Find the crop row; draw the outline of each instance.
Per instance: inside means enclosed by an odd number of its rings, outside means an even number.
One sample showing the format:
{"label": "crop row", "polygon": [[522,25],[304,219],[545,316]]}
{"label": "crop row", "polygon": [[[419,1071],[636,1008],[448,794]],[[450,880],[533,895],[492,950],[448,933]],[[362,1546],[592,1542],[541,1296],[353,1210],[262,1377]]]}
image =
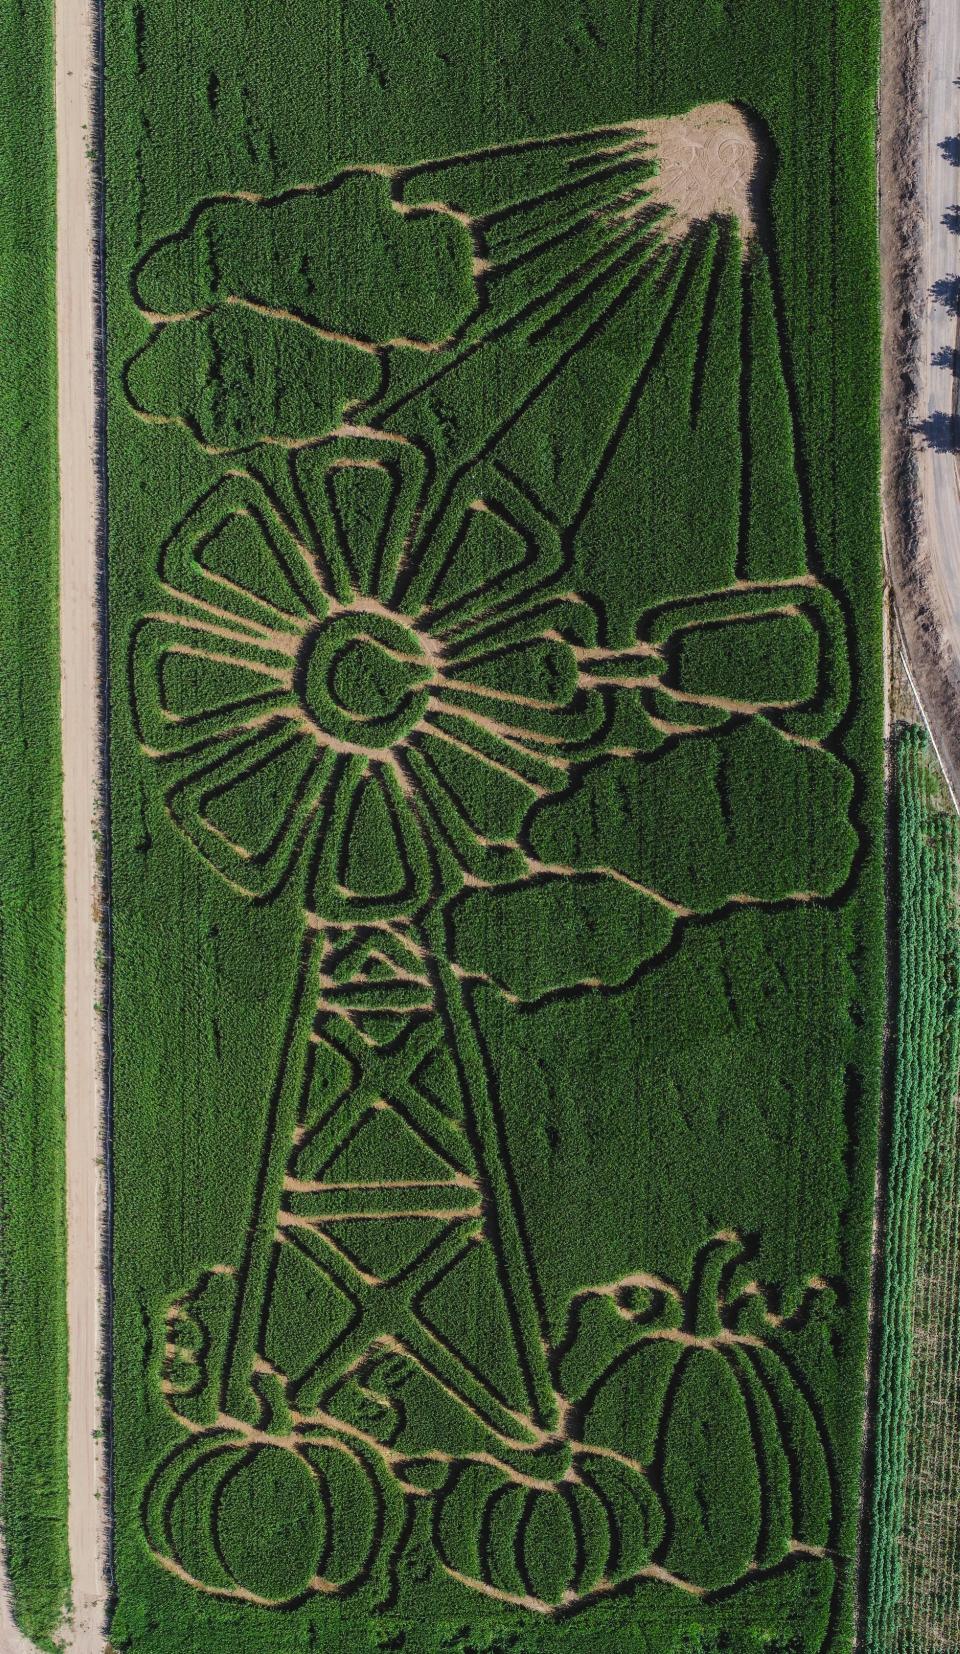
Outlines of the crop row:
{"label": "crop row", "polygon": [[[957,824],[934,778],[932,758],[913,734],[917,756],[902,787],[904,809],[903,830],[918,840],[934,923],[928,923],[926,969],[933,977],[931,996],[941,1009],[943,1027],[933,1049],[928,1048],[928,1118],[914,1150],[918,1163],[915,1191],[917,1211],[912,1288],[908,1310],[911,1335],[901,1359],[910,1356],[905,1437],[903,1498],[895,1579],[900,1591],[895,1609],[889,1603],[881,1628],[890,1646],[909,1654],[922,1654],[937,1641],[948,1647],[960,1637],[960,1583],[956,1563],[957,1398],[960,1381],[960,1213],[958,1206],[957,1074],[960,1033],[960,929],[957,902],[960,847]],[[916,910],[901,914],[901,925],[917,924]]]}
{"label": "crop row", "polygon": [[919,1228],[932,1157],[943,1153],[936,1129],[955,1083],[960,1017],[957,999],[957,973],[960,954],[957,901],[960,872],[960,825],[952,814],[931,806],[931,774],[925,734],[919,727],[905,726],[898,731],[895,752],[897,827],[897,975],[896,1034],[885,1197],[885,1225],[882,1284],[878,1305],[878,1348],[875,1395],[872,1501],[869,1532],[869,1581],[865,1605],[865,1635],[870,1649],[902,1648],[896,1610],[902,1584],[900,1548],[912,1400],[914,1323]]}
{"label": "crop row", "polygon": [[0,1518],[13,1609],[23,1629],[46,1648],[62,1617],[68,1591],[66,1452],[67,1364],[66,1341],[63,1077],[63,915],[59,700],[55,300],[55,160],[53,150],[53,17],[49,0],[28,0],[3,10],[0,26],[0,359],[0,698],[4,734],[0,747],[0,1338],[0,1393],[2,1397],[2,1486]]}

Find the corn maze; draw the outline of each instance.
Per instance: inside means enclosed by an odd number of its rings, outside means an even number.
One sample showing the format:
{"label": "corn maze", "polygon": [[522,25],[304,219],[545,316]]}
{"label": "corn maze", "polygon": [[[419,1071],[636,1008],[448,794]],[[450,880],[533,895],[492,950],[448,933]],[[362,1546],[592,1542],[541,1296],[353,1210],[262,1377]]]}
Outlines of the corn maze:
{"label": "corn maze", "polygon": [[115,470],[111,580],[116,1051],[115,1416],[118,1650],[502,1649],[835,1650],[850,1646],[879,984],[871,660],[861,619],[878,589],[871,545],[856,593],[832,552],[844,509],[829,505],[812,410],[827,406],[798,344],[773,128],[734,98],[685,97],[664,113],[616,118],[594,83],[590,120],[560,108],[491,143],[412,116],[402,140],[340,131],[292,172],[252,87],[211,68],[186,127],[215,131],[228,95],[242,100],[246,153],[168,181],[162,214],[150,202],[151,80],[171,71],[149,6],[107,29],[127,77],[113,93],[118,144],[141,100],[137,189],[108,201],[115,314],[110,424]]}

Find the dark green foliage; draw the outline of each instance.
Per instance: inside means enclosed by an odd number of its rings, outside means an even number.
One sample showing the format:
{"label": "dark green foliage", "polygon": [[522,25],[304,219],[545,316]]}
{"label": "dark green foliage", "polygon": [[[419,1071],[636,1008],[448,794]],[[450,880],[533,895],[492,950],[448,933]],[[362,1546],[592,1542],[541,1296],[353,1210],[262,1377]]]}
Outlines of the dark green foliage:
{"label": "dark green foliage", "polygon": [[478,970],[521,999],[535,999],[548,990],[590,980],[619,985],[670,940],[674,918],[664,906],[612,879],[547,876],[539,883],[497,891],[468,893],[453,911],[452,928],[454,954],[467,971]]}
{"label": "dark green foliage", "polygon": [[246,772],[244,778],[229,786],[223,784],[225,777],[220,777],[220,785],[210,787],[203,801],[204,814],[214,828],[232,842],[241,846],[253,856],[266,856],[273,845],[286,813],[291,796],[296,797],[305,786],[317,760],[308,743],[295,739],[280,739],[273,749],[265,753],[258,764]]}
{"label": "dark green foliage", "polygon": [[[578,541],[578,588],[596,593],[616,619],[613,644],[626,643],[642,609],[663,596],[681,596],[728,586],[736,572],[739,520],[740,437],[738,411],[740,351],[738,249],[725,242],[713,228],[691,256],[690,290],[677,323],[651,373],[649,388],[629,420],[610,465],[591,500]],[[703,419],[696,418],[694,388],[704,312],[715,262],[729,265],[730,277],[720,281],[710,345],[702,364]],[[639,541],[614,563],[608,558],[611,539],[629,535],[633,523]]]}
{"label": "dark green foliage", "polygon": [[345,1585],[357,1579],[369,1561],[380,1522],[388,1543],[392,1536],[390,1528],[396,1516],[395,1500],[392,1509],[385,1501],[367,1461],[352,1453],[325,1445],[306,1449],[305,1456],[319,1474],[329,1528],[321,1569],[323,1576],[334,1584]]}
{"label": "dark green foliage", "polygon": [[248,602],[248,618],[264,621],[271,615],[305,613],[303,601],[298,595],[294,571],[288,569],[286,576],[278,566],[281,541],[271,536],[262,515],[255,518],[236,510],[227,509],[216,525],[197,537],[185,536],[186,542],[169,548],[166,559],[167,572],[179,584],[183,578],[184,564],[197,563],[215,579],[237,581],[258,602]]}
{"label": "dark green foliage", "polygon": [[199,660],[196,656],[170,649],[160,660],[159,669],[162,703],[165,710],[179,720],[203,715],[220,706],[239,711],[249,704],[252,698],[262,694],[265,686],[262,674],[243,662]]}
{"label": "dark green foliage", "polygon": [[795,1537],[805,1544],[820,1546],[828,1544],[831,1528],[831,1489],[829,1469],[809,1403],[792,1382],[784,1364],[765,1349],[748,1353],[759,1372],[778,1417],[780,1435],[790,1467],[794,1510],[793,1521]]}
{"label": "dark green foliage", "polygon": [[655,1496],[645,1479],[618,1460],[588,1453],[576,1459],[575,1480],[537,1489],[511,1480],[506,1470],[484,1464],[471,1464],[454,1476],[440,1500],[437,1528],[441,1556],[449,1568],[516,1597],[531,1596],[541,1604],[558,1605],[571,1590],[587,1591],[603,1574],[613,1582],[643,1566],[663,1536],[663,1521]]}
{"label": "dark green foliage", "polygon": [[[957,1068],[958,1015],[956,988],[958,961],[957,901],[960,828],[954,813],[941,807],[935,797],[925,733],[917,726],[900,726],[896,743],[898,977],[896,985],[896,1048],[886,1189],[886,1229],[878,1356],[869,1567],[865,1628],[872,1648],[915,1647],[913,1625],[898,1618],[897,1610],[902,1588],[902,1553],[914,1334],[914,1293],[918,1262],[918,1233],[930,1153],[939,1158],[943,1147],[931,1136],[944,1095],[952,1100]],[[935,1623],[926,1604],[922,1625]],[[929,1267],[941,1270],[946,1260],[938,1258]]]}
{"label": "dark green foliage", "polygon": [[677,664],[677,677],[680,688],[690,693],[728,698],[735,701],[767,704],[805,701],[813,695],[818,681],[817,639],[809,623],[801,616],[784,615],[691,630],[681,635]]}
{"label": "dark green foliage", "polygon": [[334,1156],[322,1164],[321,1175],[330,1183],[376,1182],[382,1175],[384,1165],[389,1165],[398,1180],[435,1181],[451,1177],[451,1169],[395,1111],[379,1107],[370,1110],[355,1133],[350,1136]]}
{"label": "dark green foliage", "polygon": [[533,800],[533,792],[524,782],[494,771],[477,757],[450,742],[427,735],[421,739],[421,751],[475,831],[485,837],[505,840],[515,837]]}
{"label": "dark green foliage", "polygon": [[575,1543],[575,1588],[582,1593],[588,1593],[604,1575],[609,1560],[614,1535],[609,1515],[609,1508],[584,1476],[584,1459],[579,1460],[579,1473],[584,1479],[570,1487],[572,1525]]}
{"label": "dark green foliage", "polygon": [[168,1322],[166,1330],[172,1353],[164,1362],[164,1376],[173,1382],[177,1392],[177,1404],[184,1416],[199,1424],[210,1426],[215,1423],[220,1407],[220,1384],[227,1357],[229,1333],[236,1303],[236,1283],[229,1275],[210,1273],[201,1279],[198,1288],[179,1303],[179,1313]]}
{"label": "dark green foliage", "polygon": [[473,657],[462,669],[464,678],[472,684],[562,705],[568,701],[576,686],[577,670],[575,658],[565,645],[555,642],[538,641],[517,644],[507,649]]}
{"label": "dark green foliage", "polygon": [[769,265],[759,258],[751,264],[747,289],[748,328],[745,342],[749,392],[746,427],[749,452],[747,492],[744,504],[744,551],[741,575],[756,580],[787,578],[803,574],[806,562],[806,549],[790,407],[780,356],[778,329]]}
{"label": "dark green foliage", "polygon": [[[642,625],[642,635],[659,645],[679,645],[685,633],[697,637],[692,628],[727,621],[732,623],[782,610],[785,597],[809,622],[817,634],[819,660],[816,671],[816,694],[812,704],[777,711],[772,717],[777,726],[794,735],[822,740],[832,734],[851,701],[851,679],[847,632],[843,610],[827,586],[820,585],[786,588],[774,585],[736,591],[689,602],[663,604]],[[673,707],[673,721],[709,722],[698,703],[683,702]],[[658,696],[662,707],[665,697]]]}
{"label": "dark green foliage", "polygon": [[576,1535],[571,1512],[566,1500],[561,1493],[533,1491],[528,1496],[518,1533],[522,1554],[521,1568],[531,1593],[546,1602],[558,1603],[570,1583],[575,1580],[577,1569]]}
{"label": "dark green foliage", "polygon": [[[782,1562],[794,1533],[794,1515],[789,1450],[785,1451],[778,1414],[770,1394],[763,1384],[756,1381],[749,1358],[739,1351],[733,1355],[733,1366],[744,1392],[754,1441],[761,1492],[761,1530],[757,1559],[761,1566],[772,1566]],[[796,1452],[800,1480],[805,1488],[818,1445],[812,1436],[806,1443],[790,1442],[790,1449]],[[804,1533],[807,1527],[802,1521],[798,1525]],[[827,1487],[827,1505],[829,1509],[829,1487]]]}
{"label": "dark green foliage", "polygon": [[662,1486],[668,1519],[667,1565],[680,1576],[711,1590],[737,1580],[754,1554],[760,1533],[761,1503],[756,1458],[743,1394],[729,1363],[716,1351],[693,1350],[684,1356],[669,1398],[663,1442]]}
{"label": "dark green foliage", "polygon": [[267,1358],[294,1381],[301,1378],[335,1338],[351,1324],[355,1311],[349,1300],[326,1275],[316,1268],[307,1254],[297,1244],[288,1244],[277,1246],[269,1316],[265,1330],[265,1353]]}
{"label": "dark green foliage", "polygon": [[852,790],[851,774],[829,754],[790,743],[758,716],[716,736],[688,739],[650,758],[644,766],[615,758],[593,769],[571,795],[539,807],[530,837],[542,860],[581,868],[608,867],[627,875],[669,899],[702,913],[723,905],[737,893],[771,900],[796,892],[829,895],[843,883],[851,868],[857,838],[847,816]]}
{"label": "dark green foliage", "polygon": [[[491,987],[476,990],[477,1017],[498,1083],[510,1161],[523,1195],[538,1279],[555,1336],[562,1336],[570,1296],[591,1283],[619,1281],[649,1255],[667,1280],[687,1280],[692,1244],[715,1226],[718,1212],[736,1211],[742,1231],[759,1236],[759,1250],[750,1270],[760,1279],[799,1283],[823,1269],[833,1273],[841,1256],[830,1214],[846,1183],[844,1063],[851,1049],[851,1035],[842,1006],[848,967],[838,944],[843,919],[821,908],[768,914],[746,908],[721,928],[689,926],[672,957],[626,992],[555,1001],[530,1009],[509,1006]],[[790,1202],[791,1225],[766,1224],[763,1215]],[[620,1054],[629,1040],[637,1056],[629,1069]],[[802,1086],[795,1071],[801,1050],[806,1064]],[[806,1151],[811,1140],[819,1146],[815,1162]]]}
{"label": "dark green foliage", "polygon": [[3,739],[0,745],[0,1220],[0,1460],[3,1464],[0,1515],[7,1586],[14,1615],[28,1637],[48,1648],[61,1623],[69,1591],[67,1539],[67,1352],[66,1348],[63,1072],[63,887],[58,642],[58,525],[55,306],[56,249],[52,7],[43,0],[22,0],[4,8],[0,31],[0,187],[0,430],[0,702],[3,708]]}
{"label": "dark green foliage", "polygon": [[426,1323],[471,1367],[482,1372],[507,1406],[522,1411],[530,1407],[530,1398],[513,1345],[509,1316],[490,1246],[482,1243],[469,1246],[461,1258],[418,1302]]}
{"label": "dark green foliage", "polygon": [[173,327],[158,327],[150,348],[134,359],[126,378],[133,405],[147,415],[182,419],[201,442],[221,451],[242,448],[265,437],[280,440],[339,423],[347,404],[376,390],[378,377],[375,359],[348,346],[319,339],[305,328],[261,317],[242,307],[234,307]]}
{"label": "dark green foliage", "polygon": [[[386,341],[399,336],[431,342],[445,338],[464,317],[472,291],[468,278],[470,240],[455,219],[443,213],[403,217],[392,211],[388,182],[371,171],[340,174],[327,187],[289,193],[263,202],[217,201],[191,217],[189,229],[164,241],[135,278],[137,297],[146,310],[165,317],[239,300],[273,309],[287,308],[308,324],[368,340]],[[342,262],[349,249],[350,281],[344,280]]]}
{"label": "dark green foliage", "polygon": [[[156,1535],[158,1522],[168,1536],[177,1565],[207,1587],[221,1592],[239,1586],[273,1605],[295,1600],[313,1578],[322,1577],[332,1586],[347,1585],[359,1576],[370,1558],[378,1516],[389,1516],[368,1465],[357,1453],[322,1443],[305,1445],[298,1451],[273,1444],[246,1446],[224,1433],[212,1434],[213,1447],[195,1437],[173,1461],[166,1475],[152,1481],[147,1502],[148,1530]],[[264,1510],[271,1511],[271,1522],[263,1522]]]}
{"label": "dark green foliage", "polygon": [[[500,1589],[521,1597],[531,1592],[533,1587],[524,1567],[524,1547],[521,1536],[533,1512],[531,1504],[531,1491],[522,1485],[506,1482],[490,1498],[484,1511],[483,1520],[488,1535],[485,1548],[490,1575]],[[560,1537],[565,1538],[569,1541],[569,1532]]]}
{"label": "dark green foliage", "polygon": [[[285,1600],[304,1588],[317,1569],[322,1553],[326,1520],[316,1482],[304,1460],[280,1448],[265,1447],[252,1451],[223,1479],[218,1490],[216,1517],[217,1546],[232,1577],[246,1588],[271,1600]],[[265,1511],[271,1512],[270,1522],[262,1520]]]}
{"label": "dark green foliage", "polygon": [[615,1520],[611,1525],[608,1573],[613,1581],[629,1579],[648,1559],[659,1551],[665,1534],[664,1513],[648,1479],[639,1476],[616,1459],[586,1453],[579,1462],[579,1469],[586,1483],[599,1494],[607,1509],[615,1514]]}
{"label": "dark green foliage", "polygon": [[348,819],[344,838],[346,853],[340,871],[340,879],[343,884],[367,896],[388,896],[403,888],[405,876],[401,845],[393,826],[387,799],[382,788],[373,781],[360,784],[354,796],[354,806]]}
{"label": "dark green foliage", "polygon": [[667,1391],[683,1347],[670,1340],[641,1341],[625,1360],[620,1361],[603,1381],[591,1387],[584,1423],[584,1437],[589,1443],[609,1447],[625,1453],[643,1465],[652,1464]]}
{"label": "dark green foliage", "polygon": [[442,1220],[412,1217],[408,1215],[402,1223],[379,1223],[362,1221],[356,1217],[326,1222],[324,1232],[362,1269],[386,1281],[390,1280],[410,1267],[443,1232]]}
{"label": "dark green foliage", "polygon": [[216,1537],[211,1533],[208,1511],[219,1490],[226,1464],[234,1461],[221,1452],[214,1451],[194,1465],[184,1476],[170,1519],[172,1539],[183,1566],[192,1577],[206,1581],[220,1588],[230,1588],[231,1577],[217,1553]]}

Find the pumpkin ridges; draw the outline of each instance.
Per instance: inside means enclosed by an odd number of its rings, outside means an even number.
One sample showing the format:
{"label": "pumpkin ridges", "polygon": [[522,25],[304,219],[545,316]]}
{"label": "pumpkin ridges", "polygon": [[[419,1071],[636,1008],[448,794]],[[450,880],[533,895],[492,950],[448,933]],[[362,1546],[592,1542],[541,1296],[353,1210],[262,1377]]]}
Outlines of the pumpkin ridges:
{"label": "pumpkin ridges", "polygon": [[755,1560],[761,1568],[776,1565],[787,1555],[794,1528],[794,1506],[791,1473],[786,1451],[779,1433],[779,1421],[768,1394],[754,1366],[740,1347],[732,1346],[726,1352],[727,1358],[737,1375],[744,1396],[757,1458],[761,1506],[761,1525]]}
{"label": "pumpkin ridges", "polygon": [[832,1541],[837,1506],[835,1473],[832,1464],[828,1439],[791,1359],[784,1350],[758,1346],[744,1346],[745,1353],[759,1374],[777,1418],[790,1474],[793,1499],[793,1537],[801,1543],[816,1546],[828,1546]]}
{"label": "pumpkin ridges", "polygon": [[496,1470],[471,1460],[455,1466],[452,1480],[439,1502],[434,1527],[435,1540],[438,1553],[447,1566],[464,1575],[479,1579],[485,1579],[484,1563],[479,1549],[480,1523],[470,1522],[469,1517],[476,1511],[483,1511],[489,1492],[484,1495],[484,1484],[490,1484],[490,1492],[497,1489]]}
{"label": "pumpkin ridges", "polygon": [[[163,1503],[162,1522],[169,1557],[188,1574],[215,1588],[232,1589],[235,1580],[220,1553],[215,1534],[210,1524],[197,1524],[202,1531],[196,1536],[200,1542],[195,1554],[186,1548],[183,1535],[178,1537],[175,1525],[178,1504],[183,1497],[189,1499],[198,1479],[222,1474],[222,1468],[216,1461],[229,1457],[239,1444],[231,1442],[218,1445],[195,1460],[178,1479]],[[205,1560],[203,1552],[208,1548],[209,1555]]]}
{"label": "pumpkin ridges", "polygon": [[565,1484],[581,1558],[573,1588],[580,1595],[585,1595],[592,1591],[604,1575],[611,1552],[612,1533],[607,1511],[597,1491],[584,1480]]}
{"label": "pumpkin ridges", "polygon": [[[654,1456],[663,1413],[684,1347],[671,1339],[657,1339],[641,1336],[619,1353],[590,1388],[580,1404],[582,1439],[589,1445],[601,1445],[647,1464]],[[628,1428],[624,1428],[624,1413],[627,1408]]]}
{"label": "pumpkin ridges", "polygon": [[[648,1479],[631,1470],[624,1462],[612,1456],[585,1453],[578,1462],[578,1470],[584,1483],[594,1492],[606,1514],[610,1547],[606,1565],[608,1577],[615,1583],[634,1575],[663,1547],[666,1524],[662,1504]],[[621,1494],[626,1491],[627,1499],[618,1510],[613,1487]],[[640,1511],[644,1530],[638,1535],[636,1518]]]}
{"label": "pumpkin ridges", "polygon": [[528,1587],[523,1575],[518,1549],[518,1532],[526,1507],[529,1490],[521,1484],[508,1481],[489,1498],[484,1511],[479,1544],[481,1562],[486,1564],[484,1577],[488,1583],[515,1596],[527,1594]]}
{"label": "pumpkin ridges", "polygon": [[[211,1530],[216,1552],[237,1587],[278,1603],[292,1599],[308,1588],[317,1571],[317,1561],[325,1537],[320,1528],[323,1513],[314,1470],[301,1455],[282,1447],[258,1445],[244,1453],[237,1464],[227,1468],[215,1491],[211,1505]],[[261,1503],[285,1512],[282,1526],[265,1526],[256,1520],[256,1510]]]}
{"label": "pumpkin ridges", "polygon": [[530,1596],[554,1606],[561,1601],[582,1569],[582,1555],[569,1501],[560,1487],[552,1490],[531,1490],[517,1533],[522,1573],[528,1584]]}
{"label": "pumpkin ridges", "polygon": [[744,1574],[755,1555],[760,1531],[761,1506],[756,1459],[745,1401],[731,1366],[720,1350],[696,1347],[685,1353],[664,1419],[659,1453],[660,1481],[671,1526],[661,1556],[672,1574],[710,1591],[733,1583]]}
{"label": "pumpkin ridges", "polygon": [[[324,1561],[322,1575],[319,1566],[317,1573],[335,1587],[347,1587],[366,1571],[386,1525],[387,1514],[381,1488],[364,1457],[357,1452],[325,1443],[308,1447],[303,1455],[314,1469],[317,1479],[326,1486],[329,1505],[334,1514],[330,1529],[330,1543]],[[354,1482],[347,1498],[337,1499],[336,1479],[345,1477]],[[360,1489],[369,1500],[367,1512],[361,1510],[357,1494]],[[359,1550],[359,1557],[349,1555],[352,1546]],[[350,1530],[345,1527],[349,1518]]]}

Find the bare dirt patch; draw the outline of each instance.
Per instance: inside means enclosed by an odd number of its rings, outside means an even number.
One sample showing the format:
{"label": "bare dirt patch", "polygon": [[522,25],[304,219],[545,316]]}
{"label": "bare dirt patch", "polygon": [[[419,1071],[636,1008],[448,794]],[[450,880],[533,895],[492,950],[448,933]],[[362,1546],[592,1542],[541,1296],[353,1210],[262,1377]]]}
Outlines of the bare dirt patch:
{"label": "bare dirt patch", "polygon": [[766,189],[771,168],[770,145],[758,124],[732,103],[700,105],[685,115],[637,124],[654,150],[659,169],[651,184],[651,202],[668,206],[672,213],[664,228],[670,239],[684,237],[694,225],[718,217],[737,218],[745,245],[765,235]]}

